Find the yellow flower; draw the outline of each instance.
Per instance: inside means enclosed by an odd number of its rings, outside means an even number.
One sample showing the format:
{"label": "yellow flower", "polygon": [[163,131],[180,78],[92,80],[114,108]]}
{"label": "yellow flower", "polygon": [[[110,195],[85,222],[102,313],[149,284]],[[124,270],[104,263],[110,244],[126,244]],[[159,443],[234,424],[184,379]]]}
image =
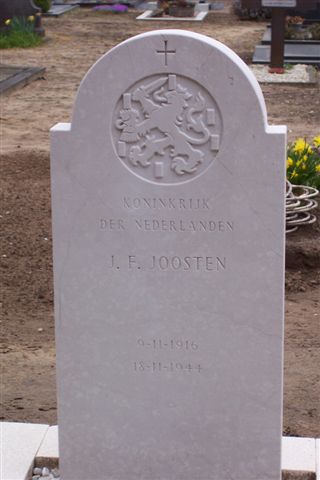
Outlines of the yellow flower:
{"label": "yellow flower", "polygon": [[306,170],[306,166],[304,163],[301,167],[302,170]]}
{"label": "yellow flower", "polygon": [[5,25],[9,26],[11,23],[11,19],[7,19],[5,22]]}
{"label": "yellow flower", "polygon": [[316,169],[315,167],[316,172],[320,172],[320,164],[316,166]]}
{"label": "yellow flower", "polygon": [[298,176],[297,172],[295,171],[294,171],[291,176],[291,178],[294,178]]}
{"label": "yellow flower", "polygon": [[320,135],[318,136],[316,136],[313,140],[313,142],[316,147],[320,147]]}
{"label": "yellow flower", "polygon": [[302,138],[298,138],[295,143],[293,148],[294,152],[300,153],[301,152],[305,149],[306,145],[306,143],[304,139]]}
{"label": "yellow flower", "polygon": [[308,143],[306,143],[305,139],[301,138],[298,138],[295,143],[293,149],[294,152],[297,153],[301,153],[304,151],[308,152],[306,153],[311,153],[312,151],[312,149]]}
{"label": "yellow flower", "polygon": [[28,21],[33,22],[35,18],[33,15],[32,15],[28,17]]}
{"label": "yellow flower", "polygon": [[287,169],[291,166],[293,165],[293,161],[292,158],[288,157],[286,164]]}

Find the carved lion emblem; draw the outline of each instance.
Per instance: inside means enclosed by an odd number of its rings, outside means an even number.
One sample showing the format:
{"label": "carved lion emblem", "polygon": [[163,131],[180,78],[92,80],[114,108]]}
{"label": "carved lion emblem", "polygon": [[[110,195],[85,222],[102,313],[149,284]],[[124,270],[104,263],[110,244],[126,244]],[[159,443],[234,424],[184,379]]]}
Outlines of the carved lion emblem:
{"label": "carved lion emblem", "polygon": [[116,145],[117,153],[126,166],[139,176],[161,183],[178,183],[199,174],[207,168],[219,150],[221,126],[221,118],[214,101],[207,91],[190,79],[170,74],[146,79],[123,95],[117,106],[114,117],[114,123],[117,138]]}

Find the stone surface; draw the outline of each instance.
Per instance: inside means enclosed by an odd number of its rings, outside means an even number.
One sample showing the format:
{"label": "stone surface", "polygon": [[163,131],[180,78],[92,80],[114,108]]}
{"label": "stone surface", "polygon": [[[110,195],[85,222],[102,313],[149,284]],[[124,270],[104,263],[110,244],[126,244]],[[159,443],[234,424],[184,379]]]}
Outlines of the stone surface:
{"label": "stone surface", "polygon": [[0,0],[0,28],[4,26],[4,22],[8,19],[12,19],[14,16],[17,17],[34,15],[42,10],[35,6],[32,0]]}
{"label": "stone surface", "polygon": [[317,479],[320,479],[320,439],[316,439],[316,471]]}
{"label": "stone surface", "polygon": [[57,5],[52,5],[50,9],[44,16],[50,16],[57,17],[69,12],[74,9],[79,7],[79,5],[55,4]]}
{"label": "stone surface", "polygon": [[288,7],[292,8],[297,6],[297,4],[296,0],[262,0],[261,2],[261,6],[264,7],[279,7],[283,8]]}
{"label": "stone surface", "polygon": [[307,472],[316,472],[316,440],[313,438],[291,437],[285,437],[283,444],[282,462],[282,466],[284,470],[295,470]]}
{"label": "stone surface", "polygon": [[[284,57],[285,63],[290,63],[294,64],[298,63],[311,64],[320,64],[320,44],[285,44]],[[270,46],[266,45],[259,45],[256,46],[252,61],[254,63],[270,63]]]}
{"label": "stone surface", "polygon": [[268,126],[265,105],[261,90],[251,70],[227,47],[207,37],[179,30],[163,30],[140,35],[111,50],[95,64],[82,82],[76,100],[72,124],[57,124],[52,130],[52,182],[59,429],[61,479],[67,480],[101,478],[101,473],[110,480],[280,480],[283,324],[284,175],[286,127]]}
{"label": "stone surface", "polygon": [[283,447],[282,466],[284,470],[290,470],[303,471],[316,472],[316,440],[311,438],[293,437],[285,437],[283,441]]}
{"label": "stone surface", "polygon": [[1,443],[0,447],[1,457],[1,480],[28,480],[30,474],[32,470],[34,458],[39,447],[48,429],[48,425],[2,422],[0,425],[0,439]]}
{"label": "stone surface", "polygon": [[58,465],[59,456],[58,441],[58,426],[51,426],[48,430],[42,442],[38,451],[37,452],[35,460],[35,464],[40,467],[48,466],[52,469]]}
{"label": "stone surface", "polygon": [[0,64],[0,95],[7,94],[16,88],[20,88],[37,79],[42,78],[46,70],[44,67],[13,66],[8,65]]}
{"label": "stone surface", "polygon": [[135,18],[138,20],[155,21],[167,21],[171,22],[178,21],[187,21],[192,22],[203,21],[206,16],[207,16],[209,9],[205,7],[202,10],[201,7],[197,10],[195,10],[195,15],[192,17],[177,17],[169,16],[167,15],[162,17],[154,16],[154,10],[147,10]]}

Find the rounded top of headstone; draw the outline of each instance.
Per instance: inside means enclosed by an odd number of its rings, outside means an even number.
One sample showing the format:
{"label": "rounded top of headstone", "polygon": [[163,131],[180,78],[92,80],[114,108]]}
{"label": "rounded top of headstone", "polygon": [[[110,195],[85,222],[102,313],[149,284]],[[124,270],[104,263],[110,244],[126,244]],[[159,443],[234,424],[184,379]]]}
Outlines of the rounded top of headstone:
{"label": "rounded top of headstone", "polygon": [[223,44],[200,34],[179,30],[158,30],[136,36],[122,43],[105,54],[89,71],[81,83],[76,99],[72,125],[73,131],[104,149],[105,141],[126,169],[138,177],[153,183],[168,184],[180,184],[193,179],[207,171],[226,144],[232,144],[235,138],[243,138],[243,142],[252,141],[257,128],[266,131],[267,121],[265,102],[259,85],[250,69],[236,54]]}

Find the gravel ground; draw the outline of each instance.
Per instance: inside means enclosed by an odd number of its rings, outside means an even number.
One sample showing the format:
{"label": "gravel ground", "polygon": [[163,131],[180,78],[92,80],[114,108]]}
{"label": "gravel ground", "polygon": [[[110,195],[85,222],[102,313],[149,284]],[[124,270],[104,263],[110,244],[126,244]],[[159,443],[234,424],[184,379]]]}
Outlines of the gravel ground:
{"label": "gravel ground", "polygon": [[251,69],[259,82],[264,83],[272,83],[295,84],[306,84],[315,83],[317,78],[316,71],[314,67],[309,65],[305,65],[299,64],[292,66],[285,70],[284,74],[269,73],[269,65],[262,65],[251,65]]}
{"label": "gravel ground", "polygon": [[36,466],[33,470],[32,480],[60,480],[60,475],[58,469],[55,468],[51,470],[49,468],[45,467],[41,468]]}

